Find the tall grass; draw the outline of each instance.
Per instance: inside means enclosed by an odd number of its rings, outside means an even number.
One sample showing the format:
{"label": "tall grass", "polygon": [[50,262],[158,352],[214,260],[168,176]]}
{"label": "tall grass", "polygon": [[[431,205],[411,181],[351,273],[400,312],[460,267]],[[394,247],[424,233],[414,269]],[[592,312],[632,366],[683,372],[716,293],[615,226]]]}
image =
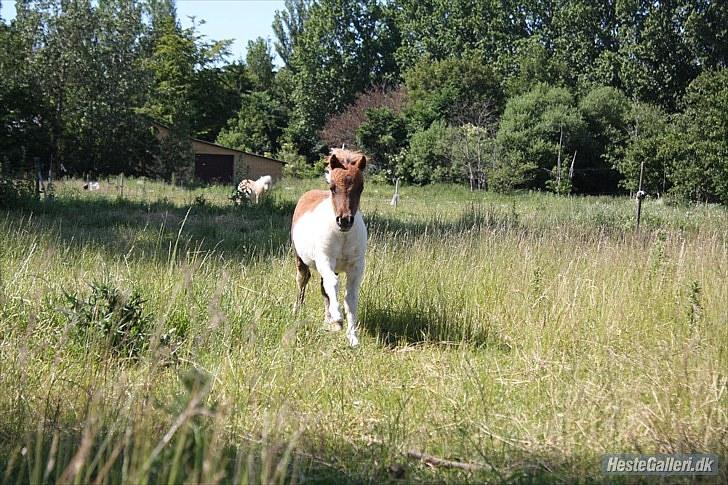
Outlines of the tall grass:
{"label": "tall grass", "polygon": [[[227,187],[184,189],[131,180],[123,191],[109,185],[94,193],[81,192],[76,181],[60,185],[57,198],[0,214],[0,479],[7,483],[304,482],[414,480],[441,481],[603,479],[598,460],[606,452],[711,452],[728,457],[728,353],[728,213],[716,206],[672,207],[648,200],[640,233],[634,231],[632,201],[616,198],[563,198],[542,194],[506,196],[470,192],[455,186],[404,187],[398,209],[388,206],[389,187],[367,185],[362,205],[369,222],[370,238],[361,304],[362,346],[350,350],[343,335],[322,330],[323,305],[314,283],[302,316],[294,318],[295,278],[287,231],[296,197],[321,182],[282,181],[261,207],[232,207]],[[94,303],[92,284],[115,288],[122,304],[138,305],[147,342],[134,354],[114,352],[107,325],[81,327],[67,296]],[[407,457],[410,450],[478,465],[476,471],[429,467]],[[89,303],[86,319],[117,318]]]}

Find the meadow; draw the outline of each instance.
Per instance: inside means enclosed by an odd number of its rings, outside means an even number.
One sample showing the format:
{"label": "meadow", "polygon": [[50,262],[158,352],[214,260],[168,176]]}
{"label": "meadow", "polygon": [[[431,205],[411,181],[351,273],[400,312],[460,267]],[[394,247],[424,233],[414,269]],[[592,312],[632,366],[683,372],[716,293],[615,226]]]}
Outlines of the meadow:
{"label": "meadow", "polygon": [[[59,183],[55,198],[0,212],[0,480],[4,483],[289,483],[432,481],[443,482],[536,482],[605,481],[599,458],[609,452],[708,452],[728,456],[728,210],[715,205],[671,206],[658,199],[645,201],[641,230],[635,230],[633,199],[605,197],[559,197],[542,193],[498,195],[445,185],[402,188],[399,207],[390,207],[391,187],[368,183],[361,204],[371,234],[361,298],[360,348],[350,349],[343,334],[323,330],[322,298],[314,278],[302,315],[292,314],[296,292],[294,263],[289,240],[290,218],[298,195],[324,182],[286,179],[258,206],[233,207],[227,186],[190,189],[128,179],[123,189],[103,182],[99,192],[84,192],[78,180]],[[416,457],[424,454],[450,462],[426,463]],[[728,480],[725,464],[718,481]]]}

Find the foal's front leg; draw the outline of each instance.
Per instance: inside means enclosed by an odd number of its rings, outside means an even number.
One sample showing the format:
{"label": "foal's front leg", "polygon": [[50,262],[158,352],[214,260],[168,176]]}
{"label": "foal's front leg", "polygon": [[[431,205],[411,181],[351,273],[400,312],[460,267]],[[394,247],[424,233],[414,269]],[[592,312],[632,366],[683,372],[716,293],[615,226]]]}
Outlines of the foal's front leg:
{"label": "foal's front leg", "polygon": [[333,327],[340,327],[343,320],[339,307],[337,296],[339,287],[339,279],[334,270],[335,266],[335,262],[328,260],[316,261],[317,268],[322,278],[322,288],[327,298],[323,299],[328,306],[327,314],[329,318],[328,323]]}
{"label": "foal's front leg", "polygon": [[346,335],[349,342],[352,347],[358,346],[359,342],[356,334],[358,322],[357,317],[359,295],[359,291],[363,275],[363,265],[359,265],[347,273],[346,292],[344,300],[344,306],[347,317],[347,330]]}

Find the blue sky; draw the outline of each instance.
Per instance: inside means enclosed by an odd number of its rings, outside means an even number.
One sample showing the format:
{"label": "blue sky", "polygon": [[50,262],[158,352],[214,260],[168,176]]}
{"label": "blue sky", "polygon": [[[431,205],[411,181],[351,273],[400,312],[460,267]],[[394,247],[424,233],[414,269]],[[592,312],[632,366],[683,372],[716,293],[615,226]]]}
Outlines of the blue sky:
{"label": "blue sky", "polygon": [[[252,40],[260,36],[271,40],[271,48],[274,37],[271,25],[275,11],[284,9],[284,0],[176,0],[178,16],[183,26],[187,28],[191,23],[188,16],[195,16],[197,21],[205,20],[205,24],[199,27],[200,32],[212,40],[235,39],[231,49],[232,54],[230,61],[244,56],[248,40]],[[15,0],[2,0],[2,18],[6,20],[12,19],[15,15]],[[280,60],[276,58],[276,64],[281,65]]]}

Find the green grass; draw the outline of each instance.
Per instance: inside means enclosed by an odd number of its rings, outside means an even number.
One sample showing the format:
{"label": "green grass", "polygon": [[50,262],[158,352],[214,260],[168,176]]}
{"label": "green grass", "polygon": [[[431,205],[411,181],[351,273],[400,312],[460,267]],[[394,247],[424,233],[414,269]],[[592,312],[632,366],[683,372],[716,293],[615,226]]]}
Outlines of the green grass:
{"label": "green grass", "polygon": [[[672,207],[650,199],[645,203],[641,232],[634,231],[634,202],[623,198],[561,198],[539,193],[504,196],[471,192],[456,186],[404,187],[399,208],[390,208],[391,187],[367,185],[362,203],[370,231],[366,276],[361,290],[361,348],[350,349],[343,334],[322,330],[322,299],[314,279],[301,317],[294,317],[295,271],[289,240],[290,217],[298,195],[322,182],[283,180],[260,207],[233,207],[223,186],[191,190],[126,180],[123,199],[118,188],[104,183],[101,192],[85,193],[77,181],[60,184],[54,201],[36,202],[0,215],[0,482],[157,483],[200,482],[396,482],[390,468],[399,466],[409,481],[537,481],[606,480],[599,470],[600,455],[609,452],[711,452],[728,457],[728,212],[717,206]],[[88,298],[91,283],[107,284],[130,296],[134,290],[146,300],[142,311],[151,318],[147,341],[138,358],[125,358],[102,333],[83,329],[65,295]],[[484,466],[475,472],[427,466],[406,456],[410,450]],[[172,332],[172,345],[162,338]]]}

